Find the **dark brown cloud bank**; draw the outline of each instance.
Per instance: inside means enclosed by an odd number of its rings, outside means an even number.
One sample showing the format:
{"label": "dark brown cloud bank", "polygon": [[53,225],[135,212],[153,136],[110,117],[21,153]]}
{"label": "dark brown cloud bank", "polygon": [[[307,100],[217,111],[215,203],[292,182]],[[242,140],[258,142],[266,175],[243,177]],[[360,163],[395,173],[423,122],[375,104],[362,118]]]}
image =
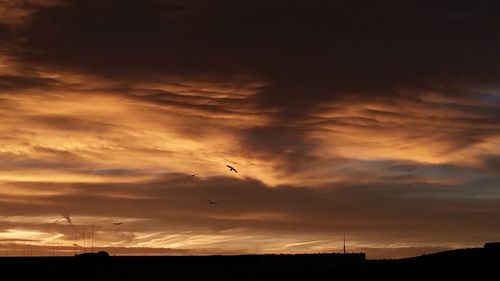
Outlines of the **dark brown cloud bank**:
{"label": "dark brown cloud bank", "polygon": [[[1,238],[5,249],[18,249],[24,240],[42,248],[55,239],[62,255],[73,242],[75,229],[95,223],[99,245],[133,253],[180,253],[302,252],[340,249],[340,238],[347,233],[352,249],[360,249],[377,256],[401,256],[433,249],[478,245],[487,240],[496,240],[500,229],[500,172],[500,96],[499,92],[500,54],[498,5],[493,1],[312,1],[114,1],[29,0],[0,2],[0,148]],[[240,174],[227,173],[225,164],[236,166]],[[72,218],[72,226],[65,220],[52,223],[63,214]],[[221,201],[221,205],[208,206],[207,199]],[[124,221],[120,227],[113,227],[111,221]]]}

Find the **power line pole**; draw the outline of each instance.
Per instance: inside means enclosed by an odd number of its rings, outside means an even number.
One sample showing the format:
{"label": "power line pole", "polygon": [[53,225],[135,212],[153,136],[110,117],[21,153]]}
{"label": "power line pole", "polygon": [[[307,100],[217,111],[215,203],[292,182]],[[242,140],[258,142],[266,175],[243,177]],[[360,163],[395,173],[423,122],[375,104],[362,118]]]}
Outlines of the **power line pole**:
{"label": "power line pole", "polygon": [[92,238],[91,249],[92,249],[91,251],[93,254],[94,250],[94,224],[92,224]]}
{"label": "power line pole", "polygon": [[86,253],[86,247],[85,232],[85,225],[83,225],[83,245],[84,243],[83,248],[83,253]]}
{"label": "power line pole", "polygon": [[343,246],[343,253],[346,254],[346,242],[345,235],[344,233]]}
{"label": "power line pole", "polygon": [[77,251],[77,232],[75,229],[75,234],[74,249],[74,254],[76,257]]}

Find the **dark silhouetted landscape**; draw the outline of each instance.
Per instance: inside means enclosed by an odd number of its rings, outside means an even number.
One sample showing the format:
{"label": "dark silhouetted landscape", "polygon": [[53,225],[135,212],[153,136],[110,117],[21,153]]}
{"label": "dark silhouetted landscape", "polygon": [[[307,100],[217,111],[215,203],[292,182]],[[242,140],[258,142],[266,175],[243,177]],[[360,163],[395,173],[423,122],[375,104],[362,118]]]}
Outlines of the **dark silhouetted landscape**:
{"label": "dark silhouetted landscape", "polygon": [[440,277],[465,277],[476,278],[480,276],[495,276],[500,262],[500,244],[496,243],[484,248],[473,248],[452,250],[403,259],[371,260],[366,258],[364,253],[279,254],[275,255],[201,256],[108,256],[106,252],[81,254],[74,257],[0,257],[0,272],[6,276],[13,276],[25,280],[41,279],[46,280],[207,280],[292,280],[298,278],[304,280],[336,280],[341,277],[346,278],[362,277],[388,279],[404,279]]}

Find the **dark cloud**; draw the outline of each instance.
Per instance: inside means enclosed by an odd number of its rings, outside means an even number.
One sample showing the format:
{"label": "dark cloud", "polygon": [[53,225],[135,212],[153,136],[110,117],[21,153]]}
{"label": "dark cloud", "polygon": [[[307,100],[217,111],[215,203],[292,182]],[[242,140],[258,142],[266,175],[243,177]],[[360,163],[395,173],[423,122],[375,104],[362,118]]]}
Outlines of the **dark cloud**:
{"label": "dark cloud", "polygon": [[[10,52],[26,64],[34,64],[56,69],[76,70],[111,79],[130,82],[163,80],[167,78],[204,79],[217,83],[245,76],[264,81],[268,84],[259,88],[256,96],[244,102],[272,109],[274,122],[266,128],[254,128],[242,140],[251,150],[256,147],[254,131],[271,130],[284,136],[292,135],[295,143],[284,149],[296,151],[311,145],[302,131],[289,128],[311,118],[310,113],[321,111],[324,105],[341,100],[366,100],[382,98],[383,102],[402,95],[401,90],[408,89],[414,92],[434,90],[446,95],[475,95],[477,91],[497,85],[500,61],[498,19],[495,15],[492,0],[468,3],[421,1],[385,1],[374,3],[343,1],[315,1],[306,3],[301,1],[255,1],[244,3],[234,3],[230,1],[161,1],[151,0],[138,2],[108,1],[86,1],[74,0],[62,5],[38,7],[13,37],[25,38],[12,46]],[[175,98],[170,92],[159,93],[140,96],[149,101],[164,105],[184,107],[195,107],[206,112],[239,113],[210,103],[193,105]],[[491,133],[464,129],[456,133],[448,132],[447,138],[464,140],[455,147],[461,148],[477,142]],[[283,147],[270,151],[267,144],[257,147],[265,153],[281,155]],[[287,123],[291,126],[281,126],[275,124]]]}
{"label": "dark cloud", "polygon": [[112,130],[114,126],[113,124],[108,124],[103,122],[99,122],[87,120],[80,118],[71,117],[64,115],[57,115],[53,114],[51,115],[45,114],[47,115],[31,115],[30,117],[32,125],[36,125],[35,124],[58,130],[70,132],[95,133],[104,133],[108,132]]}
{"label": "dark cloud", "polygon": [[[211,178],[193,181],[184,175],[170,175],[165,178],[149,182],[128,184],[48,184],[51,188],[73,190],[69,193],[32,198],[24,202],[10,201],[16,197],[3,196],[1,211],[7,215],[48,215],[62,209],[76,217],[81,216],[134,218],[140,221],[127,223],[125,227],[130,231],[151,231],[178,230],[219,231],[243,228],[258,232],[310,234],[330,233],[335,236],[347,231],[353,235],[374,238],[383,235],[394,238],[403,236],[408,239],[423,235],[447,236],[451,239],[467,239],[468,234],[483,233],[485,240],[500,227],[496,222],[500,213],[498,197],[480,197],[482,190],[479,182],[454,186],[421,183],[395,184],[380,183],[353,185],[324,186],[320,188],[299,188],[295,186],[282,186],[278,188],[270,188],[259,182],[251,179],[241,180],[226,178]],[[216,200],[221,203],[216,208],[207,205],[207,199]],[[19,186],[30,187],[31,183],[18,183]],[[37,182],[34,186],[44,186]],[[73,219],[74,224],[80,223]]]}
{"label": "dark cloud", "polygon": [[273,126],[272,125],[256,127],[244,130],[239,135],[243,148],[248,154],[258,158],[269,160],[278,160],[279,166],[292,171],[304,170],[304,166],[311,165],[316,159],[312,156],[308,156],[315,146],[314,140],[310,140],[305,137],[303,128],[290,126],[289,124],[277,124]]}
{"label": "dark cloud", "polygon": [[85,164],[82,161],[78,156],[66,151],[37,146],[33,149],[38,152],[38,156],[19,155],[7,154],[0,154],[0,170],[6,171],[13,170],[34,170],[38,169],[51,170],[57,170],[61,171],[66,169],[70,170],[80,168]]}
{"label": "dark cloud", "polygon": [[48,89],[58,85],[58,81],[54,79],[46,78],[42,78],[35,76],[10,75],[9,75],[0,75],[0,89],[5,91],[14,90],[24,90],[32,88],[41,89]]}
{"label": "dark cloud", "polygon": [[249,115],[259,113],[257,112],[252,112],[253,107],[246,98],[214,97],[190,94],[188,95],[170,92],[156,90],[155,92],[148,89],[146,89],[129,94],[133,98],[142,101],[162,106],[180,109],[190,110],[195,115],[199,115],[205,118],[216,118],[220,115],[230,115],[234,116],[243,115]]}
{"label": "dark cloud", "polygon": [[482,157],[483,164],[482,167],[485,170],[491,173],[493,173],[497,175],[500,173],[500,155],[487,155]]}
{"label": "dark cloud", "polygon": [[229,77],[238,74],[255,74],[272,84],[259,95],[260,101],[269,106],[313,105],[317,102],[346,94],[362,95],[375,93],[382,95],[392,94],[397,88],[436,88],[462,86],[484,86],[496,81],[498,55],[496,51],[497,19],[491,9],[487,9],[489,2],[465,5],[451,2],[447,5],[418,1],[389,1],[370,4],[345,1],[317,1],[308,4],[297,1],[254,1],[242,4],[225,1],[213,1],[209,3],[168,1],[150,1],[124,3],[113,1],[71,1],[66,5],[39,9],[25,25],[22,35],[29,38],[16,52],[29,62],[39,62],[86,70],[103,75],[125,75],[130,79],[163,73],[175,75],[200,76],[219,75]]}

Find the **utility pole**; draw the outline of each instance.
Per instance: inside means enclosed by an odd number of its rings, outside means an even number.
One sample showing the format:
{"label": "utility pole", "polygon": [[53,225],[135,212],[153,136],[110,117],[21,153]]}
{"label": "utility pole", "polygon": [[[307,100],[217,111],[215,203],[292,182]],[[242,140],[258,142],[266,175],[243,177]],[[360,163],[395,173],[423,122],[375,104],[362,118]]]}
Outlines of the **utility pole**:
{"label": "utility pole", "polygon": [[74,249],[74,254],[76,257],[77,251],[77,232],[75,229],[75,234]]}
{"label": "utility pole", "polygon": [[94,224],[92,224],[92,237],[91,250],[92,254],[94,251]]}
{"label": "utility pole", "polygon": [[343,253],[346,254],[346,242],[345,235],[344,233],[343,246]]}
{"label": "utility pole", "polygon": [[83,253],[86,253],[86,247],[85,232],[85,225],[83,225],[83,244],[84,242],[83,249]]}

